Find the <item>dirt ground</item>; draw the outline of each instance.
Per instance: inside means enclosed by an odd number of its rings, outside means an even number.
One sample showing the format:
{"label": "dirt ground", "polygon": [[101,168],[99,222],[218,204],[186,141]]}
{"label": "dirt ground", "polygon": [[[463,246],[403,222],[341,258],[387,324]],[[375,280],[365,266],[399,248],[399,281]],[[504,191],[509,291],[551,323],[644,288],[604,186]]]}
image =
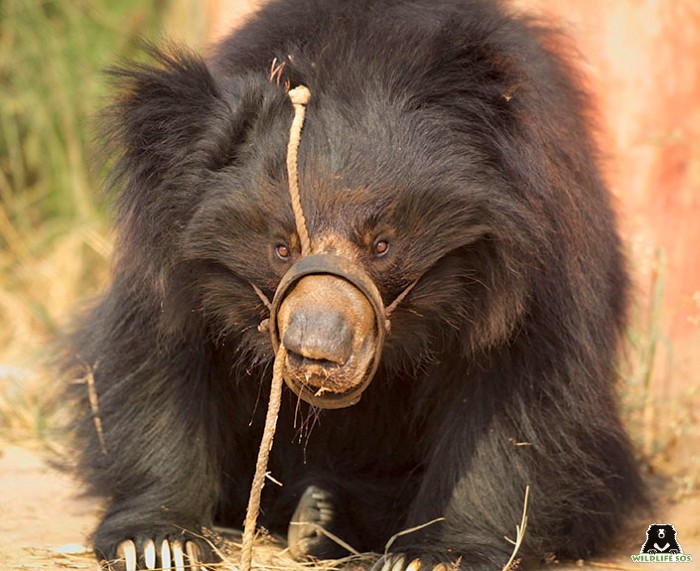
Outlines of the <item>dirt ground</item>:
{"label": "dirt ground", "polygon": [[[15,570],[84,569],[95,571],[99,569],[87,547],[86,537],[97,521],[100,505],[79,495],[79,487],[69,475],[54,467],[49,454],[0,442],[0,570]],[[645,538],[646,525],[653,522],[640,522],[638,529],[631,529],[615,553],[595,560],[566,563],[553,562],[547,568],[558,571],[588,570],[677,571],[700,569],[700,494],[696,493],[676,501],[660,498],[654,521],[660,523],[673,523],[678,533],[678,540],[686,554],[692,554],[695,560],[689,564],[678,563],[672,564],[632,563],[630,555],[638,552]]]}

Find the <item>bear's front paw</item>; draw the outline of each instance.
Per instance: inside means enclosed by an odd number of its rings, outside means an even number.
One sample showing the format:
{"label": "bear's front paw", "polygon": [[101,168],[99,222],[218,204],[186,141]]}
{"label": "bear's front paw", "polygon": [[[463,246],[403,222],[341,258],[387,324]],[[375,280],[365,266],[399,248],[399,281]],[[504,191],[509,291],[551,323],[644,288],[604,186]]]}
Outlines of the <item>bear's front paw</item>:
{"label": "bear's front paw", "polygon": [[207,571],[203,564],[214,562],[213,554],[209,545],[200,539],[163,536],[150,537],[142,534],[133,539],[128,539],[119,543],[114,551],[114,557],[101,560],[101,569],[109,571],[130,571],[151,570],[186,571]]}
{"label": "bear's front paw", "polygon": [[389,553],[379,558],[370,571],[450,571],[459,569],[459,563],[456,561],[453,562],[443,561],[431,555],[411,555],[404,553]]}
{"label": "bear's front paw", "polygon": [[291,519],[288,531],[288,544],[290,553],[295,560],[315,559],[329,559],[343,557],[348,551],[343,548],[328,535],[334,525],[336,517],[336,509],[334,497],[330,492],[314,485],[309,485],[302,495]]}
{"label": "bear's front paw", "polygon": [[657,550],[652,548],[647,551],[647,553],[652,554],[657,554],[658,552]]}

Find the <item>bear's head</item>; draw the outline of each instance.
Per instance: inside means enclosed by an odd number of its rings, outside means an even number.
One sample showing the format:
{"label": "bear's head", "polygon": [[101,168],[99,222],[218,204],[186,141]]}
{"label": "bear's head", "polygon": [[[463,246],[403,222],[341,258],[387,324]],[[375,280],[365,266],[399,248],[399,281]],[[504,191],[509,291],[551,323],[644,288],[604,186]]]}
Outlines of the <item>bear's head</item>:
{"label": "bear's head", "polygon": [[[230,351],[230,369],[265,369],[274,353],[269,335],[258,326],[276,309],[271,329],[287,350],[286,381],[323,408],[355,403],[377,367],[394,377],[412,375],[448,351],[468,360],[507,340],[520,324],[534,280],[547,285],[545,256],[552,255],[538,200],[525,191],[542,155],[521,156],[522,145],[500,135],[514,119],[491,89],[452,100],[437,98],[430,85],[416,84],[403,97],[401,82],[387,92],[384,77],[359,83],[339,70],[322,78],[322,70],[295,60],[289,76],[307,84],[312,91],[298,153],[299,189],[313,254],[328,259],[335,268],[296,276],[276,299],[282,280],[303,258],[289,194],[285,161],[293,110],[284,87],[256,74],[236,76],[217,75],[201,60],[192,55],[155,53],[155,66],[117,72],[122,91],[111,136],[121,154],[114,178],[122,189],[118,202],[119,243],[117,248],[119,277],[141,295],[155,295],[162,310],[161,334],[211,340],[216,351]],[[391,318],[391,333],[386,336],[383,309],[412,287]],[[542,287],[550,296],[559,295],[553,288]]]}

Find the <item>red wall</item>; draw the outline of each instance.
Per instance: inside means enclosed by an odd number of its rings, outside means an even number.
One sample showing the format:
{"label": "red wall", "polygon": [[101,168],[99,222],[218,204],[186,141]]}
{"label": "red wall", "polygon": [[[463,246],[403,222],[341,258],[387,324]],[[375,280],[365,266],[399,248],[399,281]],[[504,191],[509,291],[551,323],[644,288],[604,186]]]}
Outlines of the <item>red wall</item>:
{"label": "red wall", "polygon": [[[680,398],[690,396],[690,387],[700,388],[700,203],[700,3],[687,0],[518,0],[517,5],[538,11],[563,23],[586,60],[584,64],[598,108],[601,127],[600,144],[607,158],[605,168],[610,188],[617,197],[622,226],[638,288],[634,329],[649,341],[653,334],[653,324],[658,323],[659,341],[654,364],[653,391],[659,398],[673,394]],[[649,316],[650,304],[659,299],[659,280],[665,280],[660,318]]]}

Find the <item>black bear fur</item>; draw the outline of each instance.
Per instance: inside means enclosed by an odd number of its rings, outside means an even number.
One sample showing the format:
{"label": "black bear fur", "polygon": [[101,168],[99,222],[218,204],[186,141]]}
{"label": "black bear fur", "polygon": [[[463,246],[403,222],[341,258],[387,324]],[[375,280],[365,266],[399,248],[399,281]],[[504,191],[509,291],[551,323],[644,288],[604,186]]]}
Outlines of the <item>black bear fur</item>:
{"label": "black bear fur", "polygon": [[[92,492],[107,499],[106,513],[93,538],[97,555],[113,559],[118,542],[218,524],[242,526],[269,392],[273,354],[268,336],[256,328],[268,311],[249,285],[257,284],[270,298],[288,265],[274,257],[275,242],[295,235],[284,164],[292,109],[284,89],[304,83],[312,92],[299,153],[300,187],[310,234],[331,231],[364,249],[364,236],[386,236],[392,248],[387,256],[360,258],[387,303],[419,276],[418,284],[394,313],[379,371],[358,405],[338,410],[314,410],[285,389],[269,470],[284,486],[266,485],[259,525],[284,534],[301,495],[313,485],[334,497],[333,532],[360,550],[382,551],[392,534],[443,516],[445,520],[397,539],[391,551],[433,562],[458,562],[465,569],[499,569],[508,559],[527,486],[531,489],[527,531],[520,555],[536,561],[548,554],[579,559],[601,550],[644,491],[616,406],[616,361],[626,316],[628,280],[609,197],[600,175],[588,117],[589,105],[558,34],[493,2],[471,0],[278,0],[267,5],[204,59],[179,47],[151,48],[151,63],[126,65],[112,71],[117,96],[106,121],[106,144],[116,158],[110,181],[115,197],[117,237],[111,286],[77,325],[68,350],[71,370],[91,370],[97,395],[103,442],[98,436],[85,385],[72,384],[82,474]],[[275,57],[282,73],[269,75]]]}

